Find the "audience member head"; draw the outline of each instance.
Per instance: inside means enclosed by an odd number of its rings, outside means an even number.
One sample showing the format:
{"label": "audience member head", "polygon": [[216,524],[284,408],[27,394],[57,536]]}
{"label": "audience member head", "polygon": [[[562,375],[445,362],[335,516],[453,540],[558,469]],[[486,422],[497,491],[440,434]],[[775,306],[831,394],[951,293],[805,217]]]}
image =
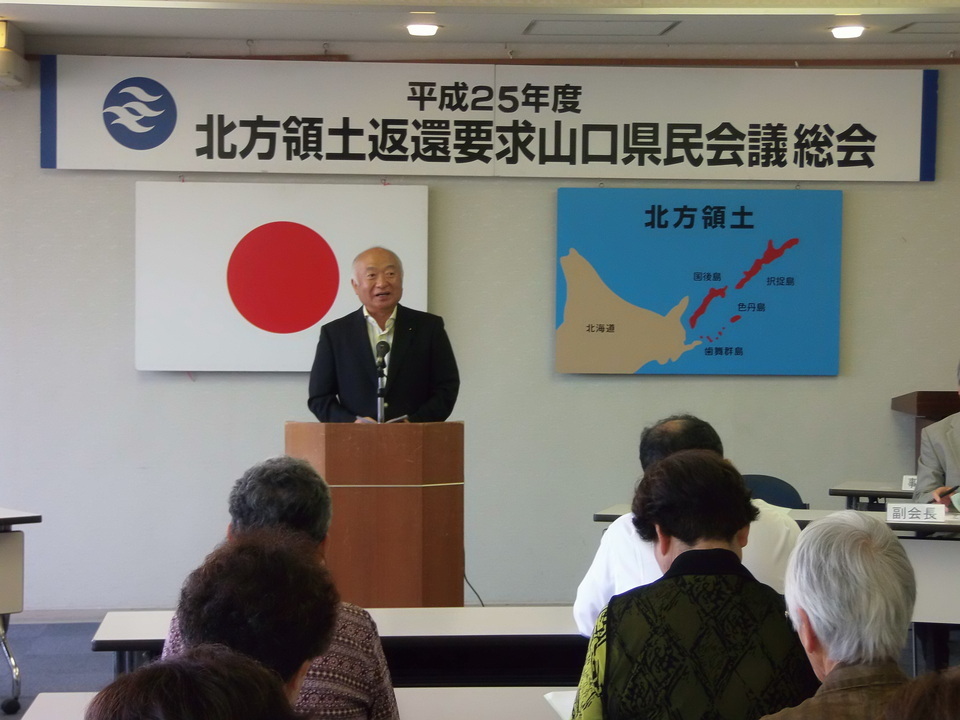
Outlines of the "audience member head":
{"label": "audience member head", "polygon": [[296,720],[297,716],[292,709],[279,677],[251,658],[218,645],[200,645],[182,655],[143,666],[134,672],[122,675],[96,695],[86,711],[84,720]]}
{"label": "audience member head", "polygon": [[833,514],[812,523],[802,531],[789,560],[785,584],[785,594],[791,617],[814,669],[822,680],[836,664],[861,664],[896,659],[905,643],[916,595],[914,571],[901,544],[882,520],[854,511],[846,511]]}
{"label": "audience member head", "polygon": [[883,720],[955,720],[960,714],[960,667],[953,667],[940,672],[928,673],[905,684],[892,695],[885,709]]}
{"label": "audience member head", "polygon": [[649,542],[658,539],[657,528],[663,534],[691,547],[704,540],[715,540],[729,543],[757,517],[758,512],[750,501],[750,494],[736,468],[714,450],[680,450],[654,463],[646,471],[636,490],[633,502],[634,524],[641,538]]}
{"label": "audience member head", "polygon": [[689,414],[678,414],[660,420],[643,430],[640,438],[639,455],[642,468],[646,470],[658,461],[678,451],[692,449],[711,450],[722,457],[724,453],[723,446],[719,436],[709,423]]}
{"label": "audience member head", "polygon": [[177,612],[186,647],[210,643],[221,644],[250,656],[280,676],[294,698],[310,662],[325,651],[331,639],[337,614],[339,598],[328,570],[316,560],[314,543],[302,535],[276,529],[264,529],[238,534],[208,555],[203,564],[188,576],[182,588]]}
{"label": "audience member head", "polygon": [[279,456],[261,462],[247,470],[235,484],[230,494],[229,503],[232,532],[242,532],[258,528],[282,528],[306,534],[318,543],[325,539],[331,521],[332,511],[330,492],[326,483],[307,461],[287,456]]}

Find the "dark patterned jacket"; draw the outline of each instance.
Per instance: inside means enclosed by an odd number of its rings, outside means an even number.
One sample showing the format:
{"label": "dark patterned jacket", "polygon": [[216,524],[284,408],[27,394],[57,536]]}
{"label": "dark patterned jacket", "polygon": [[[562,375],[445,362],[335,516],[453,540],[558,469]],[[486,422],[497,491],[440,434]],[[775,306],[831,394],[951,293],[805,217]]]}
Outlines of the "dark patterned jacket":
{"label": "dark patterned jacket", "polygon": [[574,719],[641,720],[752,720],[803,701],[815,692],[819,684],[786,614],[783,598],[773,589],[755,580],[733,552],[719,548],[682,552],[662,579],[614,597],[601,615],[593,632],[574,710]]}

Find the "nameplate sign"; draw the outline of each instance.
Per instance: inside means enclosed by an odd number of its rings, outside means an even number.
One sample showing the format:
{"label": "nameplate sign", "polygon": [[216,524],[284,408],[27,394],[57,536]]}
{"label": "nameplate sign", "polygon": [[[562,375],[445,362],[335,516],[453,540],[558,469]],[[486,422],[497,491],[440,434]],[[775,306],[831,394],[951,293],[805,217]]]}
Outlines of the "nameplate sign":
{"label": "nameplate sign", "polygon": [[946,522],[946,507],[940,504],[891,503],[887,503],[886,509],[888,522],[920,522],[929,523]]}
{"label": "nameplate sign", "polygon": [[915,490],[917,479],[917,475],[902,475],[902,490],[909,491]]}

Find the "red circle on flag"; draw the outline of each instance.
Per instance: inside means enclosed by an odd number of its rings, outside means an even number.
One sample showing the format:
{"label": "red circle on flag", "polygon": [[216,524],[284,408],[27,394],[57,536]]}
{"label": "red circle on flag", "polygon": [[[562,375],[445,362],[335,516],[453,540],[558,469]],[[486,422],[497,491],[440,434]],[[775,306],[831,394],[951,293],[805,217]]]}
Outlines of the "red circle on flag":
{"label": "red circle on flag", "polygon": [[339,286],[339,269],[335,254],[322,236],[306,226],[291,222],[279,221],[261,225],[245,235],[232,252],[227,269],[228,290],[235,307],[248,322],[265,331],[281,334],[297,333],[310,327],[326,316],[336,298]]}

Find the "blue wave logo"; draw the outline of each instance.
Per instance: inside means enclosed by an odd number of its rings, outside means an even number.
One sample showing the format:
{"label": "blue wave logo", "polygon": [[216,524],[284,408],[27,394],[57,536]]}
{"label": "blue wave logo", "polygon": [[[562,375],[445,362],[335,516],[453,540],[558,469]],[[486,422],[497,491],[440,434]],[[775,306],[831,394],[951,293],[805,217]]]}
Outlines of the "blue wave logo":
{"label": "blue wave logo", "polygon": [[133,77],[122,81],[113,87],[104,99],[103,118],[107,130],[118,143],[130,149],[143,150],[155,148],[168,139],[176,126],[177,109],[172,95],[163,85],[149,78]]}

